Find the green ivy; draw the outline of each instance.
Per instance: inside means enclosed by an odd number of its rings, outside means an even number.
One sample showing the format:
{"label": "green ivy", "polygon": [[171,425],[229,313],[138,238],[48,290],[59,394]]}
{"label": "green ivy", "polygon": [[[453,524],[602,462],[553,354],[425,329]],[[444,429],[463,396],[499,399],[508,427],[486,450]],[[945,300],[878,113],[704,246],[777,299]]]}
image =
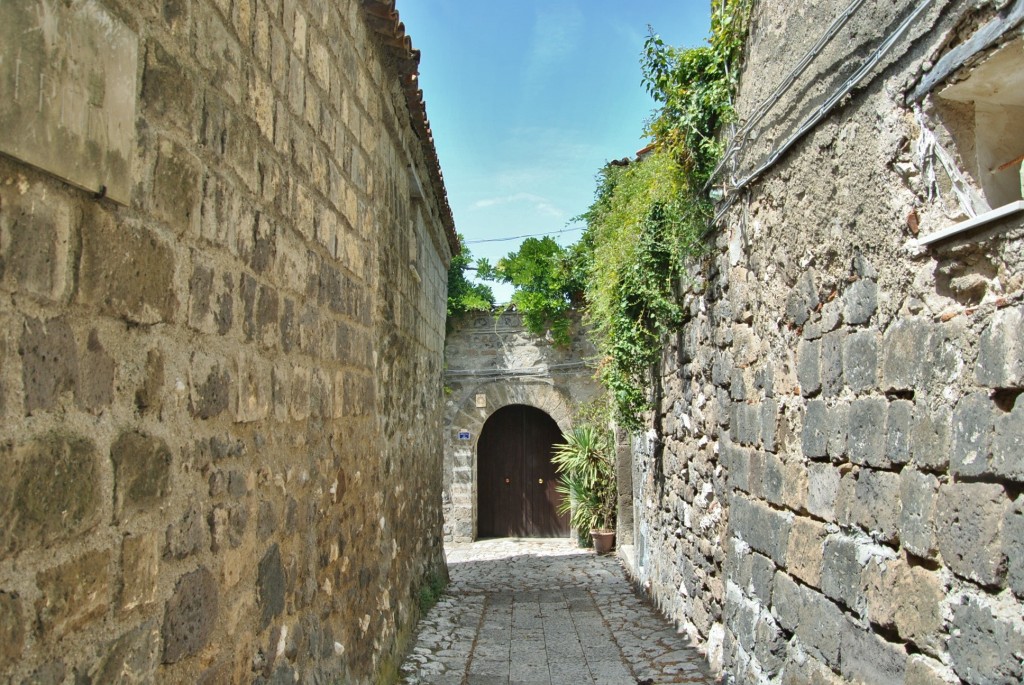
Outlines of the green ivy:
{"label": "green ivy", "polygon": [[582,240],[574,248],[577,263],[586,274],[587,319],[602,357],[600,377],[614,401],[616,421],[629,430],[640,428],[642,412],[648,408],[647,391],[650,367],[659,360],[664,336],[682,324],[684,315],[675,292],[684,275],[684,264],[704,251],[702,242],[712,215],[712,204],[704,189],[722,153],[720,128],[734,117],[731,98],[735,88],[736,65],[742,53],[751,0],[712,0],[712,35],[707,45],[687,49],[668,46],[652,31],[645,44],[642,62],[644,84],[659,105],[646,130],[653,139],[652,151],[629,165],[608,164],[599,174],[595,201],[582,217],[588,225]]}

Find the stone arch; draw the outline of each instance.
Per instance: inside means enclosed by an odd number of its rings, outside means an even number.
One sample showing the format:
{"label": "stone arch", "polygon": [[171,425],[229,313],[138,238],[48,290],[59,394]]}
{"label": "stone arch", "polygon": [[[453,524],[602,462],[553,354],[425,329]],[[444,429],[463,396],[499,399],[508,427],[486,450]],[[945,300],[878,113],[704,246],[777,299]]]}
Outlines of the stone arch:
{"label": "stone arch", "polygon": [[[563,434],[572,428],[573,406],[568,395],[554,386],[551,382],[538,379],[514,381],[503,379],[483,382],[473,388],[455,408],[447,423],[446,450],[451,457],[451,481],[447,486],[453,512],[458,522],[451,532],[453,539],[460,541],[474,540],[477,536],[478,509],[477,490],[478,456],[477,443],[482,429],[488,418],[501,408],[512,405],[527,405],[543,411],[553,419]],[[458,432],[469,431],[470,440],[458,440]],[[483,407],[478,406],[478,395],[484,395]]]}
{"label": "stone arch", "polygon": [[[506,380],[496,380],[479,385],[465,398],[452,418],[451,426],[456,429],[469,430],[472,436],[472,444],[475,449],[480,430],[486,421],[495,411],[509,405],[518,404],[532,406],[545,412],[556,422],[564,434],[572,428],[572,406],[568,397],[549,382],[539,381],[526,381],[514,382]],[[485,407],[477,407],[477,395],[485,395]]]}

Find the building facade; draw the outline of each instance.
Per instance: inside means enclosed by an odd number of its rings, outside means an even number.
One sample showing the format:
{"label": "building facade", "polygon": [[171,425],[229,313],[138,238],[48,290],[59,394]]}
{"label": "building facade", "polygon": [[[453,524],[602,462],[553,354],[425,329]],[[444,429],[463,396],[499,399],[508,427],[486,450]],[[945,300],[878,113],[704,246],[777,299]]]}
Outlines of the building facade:
{"label": "building facade", "polygon": [[442,373],[447,264],[457,243],[415,75],[417,58],[389,1],[172,0],[158,3],[39,0],[0,4],[0,413],[3,473],[0,484],[0,680],[37,683],[225,682],[376,682],[395,670],[417,617],[419,587],[446,572],[441,544]]}

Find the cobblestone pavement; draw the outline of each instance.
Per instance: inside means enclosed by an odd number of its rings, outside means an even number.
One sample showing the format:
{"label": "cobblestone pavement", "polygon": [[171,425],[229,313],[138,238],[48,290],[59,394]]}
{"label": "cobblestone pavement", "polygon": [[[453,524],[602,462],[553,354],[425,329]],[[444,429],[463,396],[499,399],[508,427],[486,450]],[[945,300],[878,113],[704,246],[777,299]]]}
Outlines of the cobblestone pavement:
{"label": "cobblestone pavement", "polygon": [[618,559],[579,549],[570,540],[504,539],[447,546],[451,584],[439,602],[419,623],[416,645],[401,667],[402,683],[441,685],[649,685],[664,683],[713,683],[703,656],[656,611],[636,596]]}

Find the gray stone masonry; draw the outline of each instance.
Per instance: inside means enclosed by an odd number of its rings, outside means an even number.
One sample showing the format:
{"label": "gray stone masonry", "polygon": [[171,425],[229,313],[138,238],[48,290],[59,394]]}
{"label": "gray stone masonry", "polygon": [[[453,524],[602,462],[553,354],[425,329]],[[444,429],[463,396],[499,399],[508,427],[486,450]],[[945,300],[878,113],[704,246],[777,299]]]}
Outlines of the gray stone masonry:
{"label": "gray stone masonry", "polygon": [[[571,344],[563,347],[555,345],[548,337],[534,335],[526,329],[518,313],[507,312],[496,315],[489,312],[472,312],[452,322],[445,344],[445,386],[443,500],[445,541],[473,541],[477,534],[476,508],[477,500],[477,441],[488,418],[496,411],[509,404],[524,404],[543,410],[555,421],[563,432],[571,428],[576,408],[598,395],[598,387],[592,362],[596,352],[579,323],[573,325]],[[459,432],[469,433],[469,440],[459,439]],[[632,503],[626,492],[627,507]],[[482,396],[483,407],[477,403]]]}
{"label": "gray stone masonry", "polygon": [[[755,3],[736,96],[738,137],[715,184],[727,188],[719,220],[708,235],[708,257],[691,265],[681,303],[689,319],[666,343],[651,396],[660,399],[633,443],[635,579],[706,652],[724,682],[763,685],[882,683],[991,685],[1021,682],[1024,651],[1024,288],[1024,222],[1018,213],[976,231],[922,246],[919,239],[978,212],[961,198],[990,194],[991,176],[975,162],[987,144],[978,133],[975,105],[941,96],[950,82],[968,83],[991,53],[987,47],[913,103],[906,96],[939,65],[992,31],[997,44],[1017,45],[1024,28],[1003,18],[1024,4],[943,0],[927,5],[853,91],[765,169],[758,168],[876,50],[917,3],[866,1],[847,16],[848,1]],[[734,193],[731,186],[757,170],[749,185]],[[954,180],[941,161],[955,160]],[[676,339],[686,340],[686,355],[676,349]],[[837,34],[818,45],[830,25]]]}

